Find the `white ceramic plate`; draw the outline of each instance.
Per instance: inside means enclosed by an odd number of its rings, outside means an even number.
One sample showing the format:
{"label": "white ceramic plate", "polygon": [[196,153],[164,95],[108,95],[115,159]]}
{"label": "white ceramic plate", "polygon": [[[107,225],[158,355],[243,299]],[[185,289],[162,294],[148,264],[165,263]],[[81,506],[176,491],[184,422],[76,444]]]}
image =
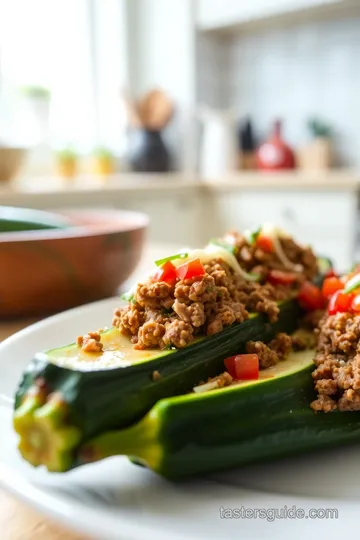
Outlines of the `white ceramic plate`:
{"label": "white ceramic plate", "polygon": [[[125,458],[113,458],[97,464],[84,467],[63,475],[49,474],[42,470],[33,469],[19,458],[16,449],[16,438],[11,427],[12,397],[21,372],[36,351],[70,342],[79,334],[109,324],[113,308],[118,304],[118,299],[110,299],[63,313],[31,326],[8,339],[0,347],[0,480],[10,490],[66,525],[104,540],[111,539],[137,540],[141,539],[174,540],[229,538],[255,539],[259,538],[293,540],[323,536],[328,540],[347,536],[357,524],[360,487],[359,446],[281,462],[271,465],[254,467],[197,481],[178,484],[169,483],[151,472],[132,464]],[[289,510],[293,505],[307,513],[312,509],[320,510],[320,516],[327,509],[337,509],[338,519],[292,517],[271,520],[275,512],[283,512],[285,505]],[[247,517],[220,518],[220,508],[248,510]],[[251,517],[253,509],[263,509],[257,518]]]}

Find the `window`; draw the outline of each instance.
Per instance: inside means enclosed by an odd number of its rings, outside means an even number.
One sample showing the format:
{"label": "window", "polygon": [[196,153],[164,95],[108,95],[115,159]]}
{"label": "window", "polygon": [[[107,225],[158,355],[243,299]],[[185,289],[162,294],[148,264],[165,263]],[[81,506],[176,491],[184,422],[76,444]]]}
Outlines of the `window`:
{"label": "window", "polygon": [[[0,137],[10,139],[18,144],[35,144],[43,135],[54,148],[70,144],[81,152],[89,152],[95,146],[101,145],[119,151],[124,135],[125,121],[119,95],[120,87],[124,85],[126,76],[126,53],[122,34],[124,27],[124,15],[122,1],[116,0],[0,0]],[[45,87],[50,91],[49,130],[45,135],[38,116],[35,122],[34,109],[29,108],[29,98],[24,96],[24,87]]]}

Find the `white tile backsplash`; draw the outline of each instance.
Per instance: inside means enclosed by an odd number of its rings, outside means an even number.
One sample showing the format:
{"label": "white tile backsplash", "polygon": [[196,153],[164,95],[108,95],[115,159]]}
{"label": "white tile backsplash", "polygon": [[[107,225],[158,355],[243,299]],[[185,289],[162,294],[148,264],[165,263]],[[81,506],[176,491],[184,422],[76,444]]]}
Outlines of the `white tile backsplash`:
{"label": "white tile backsplash", "polygon": [[202,34],[198,35],[198,99],[217,107],[236,106],[240,117],[250,115],[260,136],[265,137],[275,116],[284,118],[286,138],[294,145],[304,144],[308,137],[306,122],[310,116],[316,115],[331,123],[334,129],[340,164],[360,167],[360,15],[351,18],[303,23],[285,28],[263,30],[255,34],[235,35],[223,37]]}

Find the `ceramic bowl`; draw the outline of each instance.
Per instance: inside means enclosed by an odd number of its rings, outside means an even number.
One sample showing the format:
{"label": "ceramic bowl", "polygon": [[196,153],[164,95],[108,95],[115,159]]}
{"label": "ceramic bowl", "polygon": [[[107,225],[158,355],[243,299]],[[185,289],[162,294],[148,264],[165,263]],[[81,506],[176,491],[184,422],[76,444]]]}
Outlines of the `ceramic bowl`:
{"label": "ceramic bowl", "polygon": [[146,215],[134,212],[120,211],[88,211],[60,212],[72,219],[74,226],[66,229],[4,233],[0,234],[0,318],[42,315],[57,312],[116,294],[118,287],[132,274],[140,259],[144,243],[148,220]]}

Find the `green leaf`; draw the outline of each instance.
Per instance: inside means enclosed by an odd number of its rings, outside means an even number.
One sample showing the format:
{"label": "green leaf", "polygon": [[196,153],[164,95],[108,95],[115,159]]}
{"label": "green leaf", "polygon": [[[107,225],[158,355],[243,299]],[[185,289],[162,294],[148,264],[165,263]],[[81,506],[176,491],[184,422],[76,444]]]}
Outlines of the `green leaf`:
{"label": "green leaf", "polygon": [[155,264],[159,267],[163,265],[165,263],[173,260],[186,258],[188,257],[188,253],[180,253],[164,258],[160,259],[155,261]]}
{"label": "green leaf", "polygon": [[122,294],[121,294],[120,298],[125,301],[132,303],[135,303],[135,297],[133,293],[128,291]]}
{"label": "green leaf", "polygon": [[252,245],[254,245],[261,232],[262,228],[260,226],[258,229],[250,233],[249,239],[249,243]]}

